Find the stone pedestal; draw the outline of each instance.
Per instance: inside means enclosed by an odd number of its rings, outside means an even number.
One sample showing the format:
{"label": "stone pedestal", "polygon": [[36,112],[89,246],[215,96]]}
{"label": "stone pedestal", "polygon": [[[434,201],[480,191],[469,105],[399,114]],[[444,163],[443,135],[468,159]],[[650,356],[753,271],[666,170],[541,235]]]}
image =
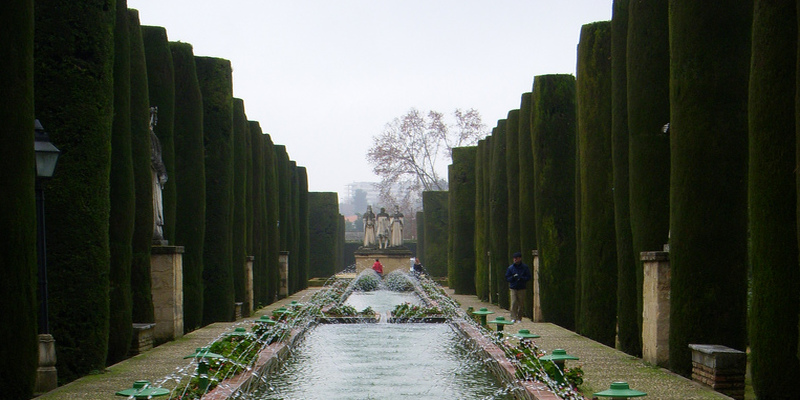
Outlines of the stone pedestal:
{"label": "stone pedestal", "polygon": [[34,392],[37,396],[57,388],[57,377],[56,360],[55,341],[51,334],[38,334],[38,341],[39,365],[37,370],[37,374]]}
{"label": "stone pedestal", "polygon": [[746,366],[747,358],[744,352],[720,345],[689,344],[692,354],[692,379],[730,397],[739,400],[744,400]]}
{"label": "stone pedestal", "polygon": [[150,323],[134,323],[132,326],[133,332],[131,344],[129,351],[129,355],[132,356],[142,353],[153,348],[154,340],[154,333],[156,324]]}
{"label": "stone pedestal", "polygon": [[151,246],[151,275],[152,295],[156,327],[154,333],[154,341],[156,345],[182,337],[184,332],[182,266],[183,246]]}
{"label": "stone pedestal", "polygon": [[538,250],[532,250],[532,257],[533,263],[532,267],[533,283],[533,303],[532,307],[533,315],[533,322],[543,322],[544,320],[542,314],[540,298],[539,273],[539,255]]}
{"label": "stone pedestal", "polygon": [[361,247],[354,253],[356,262],[356,275],[364,270],[372,268],[376,258],[379,259],[383,267],[384,276],[392,271],[399,270],[406,272],[410,270],[413,254],[407,247],[399,247],[383,249],[371,249]]}
{"label": "stone pedestal", "polygon": [[254,292],[253,269],[255,257],[253,256],[248,256],[246,261],[245,278],[245,303],[242,312],[243,316],[247,317],[251,316],[254,309]]}
{"label": "stone pedestal", "polygon": [[278,295],[280,299],[288,297],[288,279],[289,251],[280,251],[279,258],[279,265],[280,283]]}
{"label": "stone pedestal", "polygon": [[642,350],[643,360],[652,364],[667,368],[669,360],[670,275],[669,252],[655,251],[653,252],[641,252],[640,256],[643,263],[643,301]]}

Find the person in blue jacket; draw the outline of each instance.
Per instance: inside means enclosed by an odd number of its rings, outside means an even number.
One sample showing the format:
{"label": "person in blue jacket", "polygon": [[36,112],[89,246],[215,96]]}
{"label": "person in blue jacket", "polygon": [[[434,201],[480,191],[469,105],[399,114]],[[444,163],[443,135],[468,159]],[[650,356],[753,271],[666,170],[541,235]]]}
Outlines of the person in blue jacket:
{"label": "person in blue jacket", "polygon": [[512,322],[521,321],[523,313],[523,306],[526,299],[525,291],[528,281],[532,280],[532,275],[530,269],[526,264],[522,262],[522,256],[520,252],[516,252],[512,256],[513,263],[507,269],[505,276],[506,280],[509,284],[510,292],[510,309]]}

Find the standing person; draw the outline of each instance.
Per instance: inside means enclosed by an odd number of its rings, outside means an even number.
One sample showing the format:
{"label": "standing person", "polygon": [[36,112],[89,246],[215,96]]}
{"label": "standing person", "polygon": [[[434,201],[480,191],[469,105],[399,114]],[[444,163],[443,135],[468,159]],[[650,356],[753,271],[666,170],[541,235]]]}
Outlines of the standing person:
{"label": "standing person", "polygon": [[374,270],[378,273],[381,278],[383,277],[383,267],[379,260],[379,259],[376,258],[372,268]]}
{"label": "standing person", "polygon": [[411,270],[412,274],[416,276],[417,277],[421,276],[424,271],[424,268],[419,259],[420,258],[415,258]]}
{"label": "standing person", "polygon": [[528,281],[532,279],[532,275],[528,266],[522,262],[522,256],[520,252],[516,252],[512,256],[513,263],[508,268],[505,275],[506,281],[509,282],[511,306],[510,307],[512,322],[521,321],[523,312],[523,305],[526,298],[525,291]]}

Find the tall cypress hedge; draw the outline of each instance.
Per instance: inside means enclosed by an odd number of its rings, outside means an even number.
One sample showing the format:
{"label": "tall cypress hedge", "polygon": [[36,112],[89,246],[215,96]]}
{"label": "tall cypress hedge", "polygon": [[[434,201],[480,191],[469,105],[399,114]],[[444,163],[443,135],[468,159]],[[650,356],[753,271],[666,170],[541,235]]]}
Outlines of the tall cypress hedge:
{"label": "tall cypress hedge", "polygon": [[232,259],[233,165],[233,130],[232,71],[230,61],[218,58],[195,56],[195,64],[203,101],[206,181],[206,227],[203,258],[204,268],[203,273],[204,291],[203,324],[221,321],[231,321],[234,315],[234,289]]}
{"label": "tall cypress hedge", "polygon": [[290,261],[289,284],[289,293],[294,293],[298,291],[300,276],[300,262],[299,227],[300,222],[299,213],[299,184],[297,166],[296,161],[291,160],[289,164],[290,173],[291,195],[291,206],[292,210],[290,218]]}
{"label": "tall cypress hedge", "polygon": [[447,276],[447,241],[441,239],[447,237],[448,228],[448,192],[444,191],[424,191],[422,195],[424,216],[424,255],[423,262],[429,274],[434,277],[442,277]]}
{"label": "tall cypress hedge", "polygon": [[753,6],[752,2],[674,2],[670,3],[670,139],[671,143],[670,230],[671,297],[669,346],[670,369],[686,376],[691,370],[690,343],[711,343],[744,350],[746,345],[747,243],[747,108],[750,50],[750,36]]}
{"label": "tall cypress hedge", "polygon": [[490,164],[492,173],[490,179],[490,249],[491,253],[490,260],[491,275],[493,302],[504,308],[508,308],[510,304],[510,295],[505,277],[505,272],[511,263],[508,242],[508,185],[506,160],[507,154],[506,128],[508,120],[499,120],[497,126],[492,135],[492,160]]}
{"label": "tall cypress hedge", "polygon": [[266,196],[265,202],[266,212],[266,222],[265,237],[268,243],[267,264],[268,270],[267,276],[268,288],[264,302],[268,304],[277,298],[278,290],[280,281],[279,270],[280,234],[279,225],[280,211],[279,188],[277,168],[277,159],[274,145],[269,134],[263,135],[264,157],[264,177]]}
{"label": "tall cypress hedge", "polygon": [[572,330],[575,325],[576,240],[575,223],[575,180],[576,114],[575,99],[576,85],[574,75],[543,75],[534,77],[531,111],[531,128],[535,177],[534,186],[536,230],[539,254],[539,280],[540,302],[544,319]]}
{"label": "tall cypress hedge", "polygon": [[259,121],[249,121],[250,147],[252,163],[251,173],[252,181],[252,193],[248,200],[248,209],[252,209],[252,235],[248,241],[251,245],[250,255],[255,257],[253,264],[253,285],[254,309],[260,304],[266,304],[267,272],[268,239],[266,235],[267,216],[266,211],[266,184],[264,178],[264,157],[263,134]]}
{"label": "tall cypress hedge", "polygon": [[[299,189],[298,204],[299,224],[298,228],[299,238],[299,250],[298,267],[300,274],[297,290],[302,290],[308,287],[309,271],[309,253],[310,249],[309,218],[308,178],[306,167],[299,166],[297,172]],[[337,208],[338,206],[338,196],[337,198]]]}
{"label": "tall cypress hedge", "polygon": [[233,196],[232,200],[233,212],[231,241],[232,245],[232,266],[234,286],[234,298],[236,302],[245,302],[245,276],[247,260],[247,193],[247,151],[246,142],[249,134],[247,118],[245,114],[244,101],[238,98],[233,98]]}
{"label": "tall cypress hedge", "polygon": [[109,365],[125,359],[131,346],[132,330],[132,297],[131,286],[132,242],[134,227],[135,199],[133,166],[131,149],[130,78],[130,46],[127,1],[122,0],[117,2],[115,29],[114,88],[114,114],[111,137],[110,202],[109,239],[110,258],[109,289],[109,339],[107,361]]}
{"label": "tall cypress hedge", "polygon": [[521,250],[519,213],[520,215],[519,202],[519,131],[520,109],[514,109],[507,112],[506,147],[506,155],[505,159],[508,197],[508,206],[507,210],[508,224],[507,235],[508,239],[508,255],[510,264],[510,255]]}
{"label": "tall cypress hedge", "polygon": [[[523,256],[523,262],[527,263],[533,271],[533,263],[532,250],[538,249],[536,241],[535,200],[534,192],[535,182],[533,148],[531,124],[532,112],[532,101],[531,92],[521,94],[518,141],[519,157],[519,222],[520,230],[519,239],[520,243],[519,248]],[[526,301],[524,305],[524,315],[533,318],[533,291],[531,286],[526,292]]]}
{"label": "tall cypress hedge", "polygon": [[484,148],[484,161],[483,196],[484,200],[483,211],[485,223],[484,228],[483,235],[485,239],[483,256],[485,261],[485,272],[487,291],[487,296],[486,301],[492,301],[493,298],[495,302],[497,294],[495,279],[492,278],[491,241],[491,184],[492,174],[485,172],[491,171],[492,151],[493,153],[492,135],[485,138],[486,144]]}
{"label": "tall cypress hedge", "polygon": [[309,277],[327,278],[336,273],[335,266],[338,229],[338,195],[334,192],[308,192],[310,250],[309,251]]}
{"label": "tall cypress hedge", "polygon": [[643,310],[643,269],[640,257],[640,252],[661,250],[668,240],[669,232],[670,143],[668,135],[662,134],[662,128],[669,120],[669,67],[668,0],[659,0],[648,2],[630,2],[628,15],[627,58],[627,98],[629,145],[629,156],[630,222],[633,245],[633,254],[636,262],[637,314],[640,330]]}
{"label": "tall cypress hedge", "polygon": [[147,70],[148,86],[150,105],[158,108],[158,122],[154,130],[159,140],[161,146],[162,158],[168,177],[167,181],[164,185],[162,193],[163,219],[163,228],[164,238],[173,244],[175,239],[176,190],[175,173],[175,155],[174,136],[175,98],[174,68],[167,35],[166,28],[154,26],[141,26]]}
{"label": "tall cypress hedge", "polygon": [[416,228],[417,234],[416,239],[417,243],[416,250],[416,257],[422,259],[424,254],[424,211],[416,211]]}
{"label": "tall cypress hedge", "polygon": [[485,183],[484,172],[486,168],[484,155],[486,151],[487,142],[485,138],[478,141],[476,148],[475,163],[475,209],[474,213],[475,217],[474,247],[475,273],[474,277],[476,296],[485,302],[489,296],[488,263],[486,255],[487,247],[487,239],[485,233],[487,225],[487,216],[485,212],[485,205],[484,189]]}
{"label": "tall cypress hedge", "polygon": [[581,201],[578,205],[581,213],[581,235],[580,246],[581,284],[580,333],[609,346],[614,346],[616,333],[617,274],[614,215],[611,115],[611,25],[610,20],[583,25],[581,32],[581,39],[579,44],[576,93],[578,130],[578,146],[580,153],[579,167],[581,184]]}
{"label": "tall cypress hedge", "polygon": [[453,148],[452,157],[451,173],[449,181],[449,225],[451,245],[453,257],[449,259],[448,275],[450,286],[459,294],[475,294],[475,216],[476,186],[476,164],[477,146]]}
{"label": "tall cypress hedge", "polygon": [[131,282],[133,301],[133,321],[139,323],[155,322],[151,285],[151,250],[153,235],[153,200],[151,162],[150,118],[147,74],[144,49],[138,11],[129,8],[129,36],[131,47],[131,73],[130,77],[131,91],[131,144],[136,198],[135,203],[134,231],[132,245],[133,254],[131,276]]}
{"label": "tall cypress hedge", "polygon": [[291,221],[291,172],[289,168],[290,160],[285,145],[275,145],[277,185],[279,205],[279,219],[280,251],[289,251],[291,244],[290,229]]}
{"label": "tall cypress hedge", "polygon": [[109,317],[109,219],[110,205],[109,188],[112,122],[113,116],[113,70],[115,3],[98,0],[71,2],[41,0],[35,2],[34,82],[39,90],[34,91],[36,116],[50,135],[50,140],[62,151],[57,171],[45,189],[46,203],[49,319],[57,347],[59,376],[62,381],[70,381],[91,371],[104,369],[107,354]]}
{"label": "tall cypress hedge", "polygon": [[37,221],[34,190],[35,181],[34,134],[33,50],[34,36],[34,8],[32,0],[8,3],[0,19],[4,28],[0,36],[0,42],[4,43],[7,54],[0,68],[0,84],[7,91],[5,105],[0,108],[0,115],[4,122],[0,128],[0,139],[4,144],[0,149],[0,187],[4,188],[0,196],[0,229],[7,234],[0,246],[0,267],[4,272],[4,278],[0,284],[0,307],[5,310],[13,310],[13,318],[5,318],[0,340],[0,384],[9,398],[32,398],[38,364],[37,323]]}
{"label": "tall cypress hedge", "polygon": [[796,151],[795,98],[797,62],[797,7],[795,1],[768,1],[759,0],[755,2],[748,106],[749,126],[749,210],[752,274],[752,302],[750,307],[749,338],[753,385],[758,399],[786,399],[794,397],[795,384],[800,378],[800,363],[797,356],[798,344],[798,308],[800,304],[800,270],[798,264],[797,218]]}
{"label": "tall cypress hedge", "polygon": [[183,301],[184,331],[189,332],[202,326],[203,304],[203,254],[205,236],[206,190],[203,107],[203,102],[197,75],[192,47],[189,43],[169,42],[175,72],[174,76],[175,82],[176,103],[174,121],[175,173],[174,179],[176,186],[176,204],[175,245],[185,247],[182,259],[183,267]]}
{"label": "tall cypress hedge", "polygon": [[613,5],[611,28],[612,32],[611,45],[612,63],[611,84],[612,118],[611,133],[612,137],[613,195],[615,218],[617,262],[617,336],[618,348],[632,355],[641,355],[641,332],[640,323],[641,313],[638,300],[641,295],[641,285],[637,285],[638,254],[633,251],[632,237],[630,221],[629,192],[629,140],[627,104],[626,51],[629,0],[614,0]]}

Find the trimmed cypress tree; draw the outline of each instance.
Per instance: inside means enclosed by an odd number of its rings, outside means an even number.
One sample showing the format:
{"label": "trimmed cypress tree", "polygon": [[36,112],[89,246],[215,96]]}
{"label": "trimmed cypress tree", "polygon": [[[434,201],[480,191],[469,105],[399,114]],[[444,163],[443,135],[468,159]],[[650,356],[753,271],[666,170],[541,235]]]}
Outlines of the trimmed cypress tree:
{"label": "trimmed cypress tree", "polygon": [[510,295],[505,277],[505,272],[510,264],[510,256],[508,242],[508,190],[507,167],[506,163],[507,151],[506,130],[507,120],[499,120],[496,128],[493,133],[492,146],[492,155],[490,181],[490,258],[491,278],[493,295],[492,302],[506,309],[510,306]]}
{"label": "trimmed cypress tree", "polygon": [[609,346],[614,346],[616,333],[617,275],[614,214],[612,147],[611,118],[611,27],[610,20],[583,25],[581,32],[581,39],[579,45],[576,93],[578,130],[579,166],[581,185],[581,201],[578,205],[581,213],[581,237],[580,244],[581,286],[580,333]]}
{"label": "trimmed cypress tree", "polygon": [[196,71],[192,47],[189,43],[169,42],[174,68],[176,103],[174,118],[175,174],[174,179],[176,186],[176,204],[175,245],[185,247],[182,259],[183,267],[183,301],[184,331],[189,332],[202,326],[203,304],[203,254],[205,235],[206,189],[203,111],[203,102]]}
{"label": "trimmed cypress tree", "polygon": [[747,245],[747,87],[749,78],[750,38],[753,2],[670,2],[670,149],[671,153],[670,222],[671,307],[670,312],[670,370],[689,376],[691,369],[690,343],[711,343],[744,350],[746,345]]}
{"label": "trimmed cypress tree", "polygon": [[218,58],[195,56],[195,64],[203,101],[206,181],[206,228],[203,257],[204,265],[203,276],[204,290],[203,324],[215,322],[232,320],[234,315],[234,289],[232,259],[233,165],[233,130],[232,71],[230,61]]}
{"label": "trimmed cypress tree", "polygon": [[233,98],[233,195],[232,200],[233,212],[231,240],[232,246],[232,269],[235,294],[234,298],[236,302],[245,302],[245,278],[247,259],[247,184],[247,149],[246,142],[249,134],[243,99]]}
{"label": "trimmed cypress tree", "polygon": [[279,217],[280,251],[290,251],[291,241],[290,233],[291,217],[291,172],[289,168],[290,161],[285,145],[274,145],[276,160],[277,189],[279,196]]}
{"label": "trimmed cypress tree", "polygon": [[[308,287],[309,271],[309,258],[310,242],[309,227],[308,180],[306,167],[297,167],[299,191],[298,203],[299,223],[298,229],[299,235],[299,242],[298,267],[300,274],[297,290],[302,290]],[[337,198],[337,210],[338,208],[338,196]]]}
{"label": "trimmed cypress tree", "polygon": [[[13,310],[13,318],[5,318],[0,341],[0,385],[9,398],[27,399],[32,397],[37,374],[38,360],[37,323],[37,219],[34,194],[35,180],[34,133],[33,49],[34,37],[34,8],[32,0],[7,3],[0,19],[4,28],[0,38],[7,53],[0,67],[0,84],[4,88],[6,101],[0,112],[4,122],[0,128],[0,138],[4,144],[0,149],[0,187],[4,188],[0,196],[0,228],[5,234],[0,246],[0,268],[5,272],[0,287],[3,294],[0,298],[0,307],[5,310]],[[39,332],[44,334],[43,327],[39,327]]]}
{"label": "trimmed cypress tree", "polygon": [[337,265],[335,269],[336,271],[340,271],[344,269],[344,259],[345,237],[345,229],[346,223],[343,215],[339,213],[339,224],[337,240]]}
{"label": "trimmed cypress tree", "polygon": [[299,262],[300,257],[299,248],[299,236],[299,185],[297,167],[296,161],[290,161],[289,165],[291,189],[291,207],[292,211],[290,217],[290,242],[289,287],[289,294],[294,293],[298,291],[300,275]]}
{"label": "trimmed cypress tree", "polygon": [[452,252],[452,256],[449,260],[448,276],[450,285],[458,294],[475,294],[475,230],[476,168],[475,161],[477,153],[477,146],[453,148],[452,155],[453,162],[449,182],[449,227]]}
{"label": "trimmed cypress tree", "polygon": [[641,356],[641,330],[640,326],[641,312],[640,307],[641,285],[637,285],[638,254],[633,251],[630,217],[629,196],[629,138],[627,110],[626,51],[629,0],[615,0],[613,4],[611,34],[611,61],[612,65],[611,80],[612,121],[611,130],[612,139],[613,193],[616,239],[617,263],[617,340],[619,349],[633,355]]}
{"label": "trimmed cypress tree", "polygon": [[247,242],[251,244],[250,255],[255,257],[253,265],[253,285],[254,309],[260,304],[266,304],[267,276],[267,269],[268,239],[266,235],[266,185],[264,177],[264,158],[263,133],[258,121],[249,121],[250,147],[252,163],[251,173],[252,181],[252,192],[249,201],[248,209],[252,210],[252,233]]}
{"label": "trimmed cypress tree", "polygon": [[448,192],[444,191],[424,191],[422,196],[424,216],[424,264],[429,274],[434,277],[442,277],[447,276],[447,242],[440,239],[447,237],[448,227]]}
{"label": "trimmed cypress tree", "polygon": [[576,111],[575,102],[576,85],[574,75],[536,75],[533,86],[531,112],[531,129],[533,146],[535,214],[539,256],[539,278],[540,302],[544,319],[572,330],[575,325],[575,283],[576,279],[575,186]]}
{"label": "trimmed cypress tree", "polygon": [[43,90],[35,90],[35,114],[47,130],[54,145],[62,151],[57,172],[45,188],[46,203],[49,315],[51,332],[56,339],[59,378],[65,382],[105,367],[108,342],[109,310],[109,222],[110,202],[109,187],[114,88],[113,84],[115,3],[97,0],[78,2],[41,0],[35,2],[34,83]]}
{"label": "trimmed cypress tree", "polygon": [[754,10],[748,112],[749,118],[749,212],[751,247],[750,260],[752,267],[752,302],[750,307],[749,338],[753,385],[758,399],[788,399],[794,397],[794,383],[800,379],[800,363],[797,356],[798,330],[798,307],[800,303],[800,272],[798,265],[796,160],[796,127],[795,100],[797,61],[797,7],[795,1],[770,1],[756,0]]}
{"label": "trimmed cypress tree", "polygon": [[[483,185],[484,195],[484,205],[483,210],[485,222],[483,235],[485,239],[484,246],[485,274],[488,293],[487,301],[492,301],[497,295],[495,279],[491,276],[492,271],[491,254],[491,184],[492,174],[484,173]],[[484,149],[484,164],[485,168],[484,172],[490,171],[491,166],[493,146],[492,141],[492,135],[486,138],[486,145]]]}
{"label": "trimmed cypress tree", "polygon": [[[519,248],[525,262],[533,269],[533,263],[532,250],[538,249],[536,241],[535,202],[534,189],[535,181],[531,121],[532,114],[531,105],[531,92],[521,94],[518,141],[519,161],[519,222],[520,230],[519,239],[520,243]],[[526,301],[524,305],[524,315],[533,318],[533,292],[532,288],[526,291]]]}
{"label": "trimmed cypress tree", "polygon": [[519,212],[519,127],[520,113],[519,109],[512,109],[507,114],[506,137],[506,155],[505,159],[508,197],[508,206],[507,210],[508,224],[507,236],[508,244],[507,256],[510,260],[510,255],[521,250]]}
{"label": "trimmed cypress tree", "polygon": [[334,192],[308,192],[309,220],[309,234],[310,240],[309,257],[310,277],[327,278],[336,273],[338,222],[339,217],[338,208],[338,195]]}
{"label": "trimmed cypress tree", "polygon": [[264,179],[266,195],[265,202],[266,210],[265,219],[266,223],[265,236],[268,244],[267,263],[268,272],[267,275],[268,289],[264,301],[266,305],[277,299],[277,297],[280,282],[279,271],[280,235],[279,225],[280,211],[279,186],[277,168],[277,158],[274,145],[269,134],[263,135],[264,157],[264,167],[265,175]]}
{"label": "trimmed cypress tree", "polygon": [[119,0],[117,5],[114,37],[115,41],[114,76],[114,114],[111,137],[110,202],[109,239],[110,258],[109,289],[110,312],[107,363],[111,365],[126,358],[131,345],[132,333],[132,296],[131,287],[132,241],[134,228],[135,200],[134,179],[131,146],[131,124],[130,103],[131,99],[130,76],[130,50],[128,8],[126,0]]}
{"label": "trimmed cypress tree", "polygon": [[134,230],[132,244],[133,255],[131,273],[131,281],[133,304],[133,321],[139,323],[155,322],[154,310],[151,287],[151,251],[154,221],[151,162],[150,115],[146,63],[138,10],[129,9],[129,36],[131,47],[131,73],[130,77],[131,91],[130,111],[131,119],[131,148],[136,198],[135,203]]}
{"label": "trimmed cypress tree", "polygon": [[163,187],[162,196],[163,218],[163,231],[164,237],[170,244],[175,242],[176,187],[175,176],[174,120],[175,116],[175,94],[174,69],[166,29],[162,27],[152,26],[141,26],[147,70],[149,101],[150,106],[158,107],[157,124],[154,129],[161,146],[162,160],[166,169],[168,179]]}
{"label": "trimmed cypress tree", "polygon": [[633,244],[633,255],[636,263],[637,319],[641,333],[643,302],[643,269],[640,257],[640,252],[660,250],[668,240],[669,221],[670,153],[669,136],[661,134],[662,126],[669,121],[669,69],[668,4],[666,0],[647,2],[630,2],[627,41],[627,98],[629,145],[629,156],[630,222]]}
{"label": "trimmed cypress tree", "polygon": [[475,179],[476,183],[475,194],[475,226],[474,241],[475,275],[474,280],[475,284],[476,296],[483,301],[487,301],[489,297],[489,289],[488,260],[486,255],[488,250],[486,232],[488,225],[488,216],[486,212],[485,201],[485,191],[486,181],[484,172],[487,167],[485,162],[486,156],[487,141],[485,138],[478,141],[476,152],[475,165]]}
{"label": "trimmed cypress tree", "polygon": [[417,234],[416,239],[417,239],[416,254],[417,257],[422,258],[424,254],[424,211],[416,211],[416,230]]}

